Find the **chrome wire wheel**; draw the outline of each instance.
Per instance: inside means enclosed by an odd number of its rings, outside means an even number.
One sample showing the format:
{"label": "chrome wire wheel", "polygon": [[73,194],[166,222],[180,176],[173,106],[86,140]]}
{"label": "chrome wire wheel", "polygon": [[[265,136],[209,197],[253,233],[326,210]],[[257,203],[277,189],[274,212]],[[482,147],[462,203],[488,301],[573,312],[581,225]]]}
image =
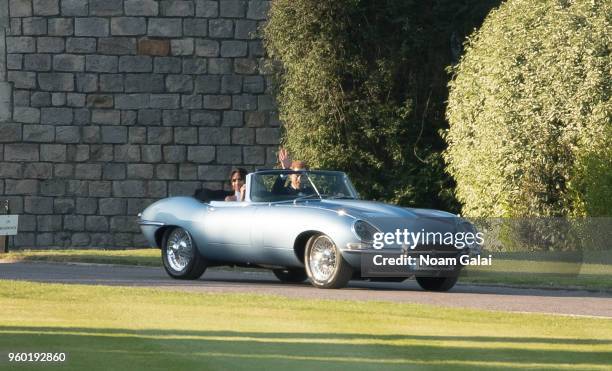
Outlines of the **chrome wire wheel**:
{"label": "chrome wire wheel", "polygon": [[188,232],[181,228],[177,228],[172,231],[168,237],[166,253],[167,261],[170,266],[174,271],[179,272],[183,271],[189,264],[193,258],[193,243],[191,237]]}
{"label": "chrome wire wheel", "polygon": [[335,274],[338,264],[338,260],[337,251],[334,244],[327,236],[321,235],[314,240],[308,257],[308,261],[312,277],[316,281],[323,283],[328,282]]}

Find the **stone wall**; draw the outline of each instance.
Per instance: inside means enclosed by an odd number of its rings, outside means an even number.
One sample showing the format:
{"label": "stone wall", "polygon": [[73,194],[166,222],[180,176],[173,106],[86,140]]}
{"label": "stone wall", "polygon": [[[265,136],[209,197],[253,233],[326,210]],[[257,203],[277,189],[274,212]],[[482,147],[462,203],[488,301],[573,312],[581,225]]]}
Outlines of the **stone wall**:
{"label": "stone wall", "polygon": [[190,195],[201,186],[222,187],[232,166],[243,166],[251,169],[273,163],[279,132],[273,100],[269,94],[270,78],[265,72],[264,49],[256,32],[266,17],[269,1],[200,0],[190,1],[110,0],[0,0],[0,171],[0,199],[8,198],[13,212],[20,214],[19,233],[14,242],[17,247],[59,247],[63,246],[104,247],[145,246],[134,216],[154,200],[173,195]]}

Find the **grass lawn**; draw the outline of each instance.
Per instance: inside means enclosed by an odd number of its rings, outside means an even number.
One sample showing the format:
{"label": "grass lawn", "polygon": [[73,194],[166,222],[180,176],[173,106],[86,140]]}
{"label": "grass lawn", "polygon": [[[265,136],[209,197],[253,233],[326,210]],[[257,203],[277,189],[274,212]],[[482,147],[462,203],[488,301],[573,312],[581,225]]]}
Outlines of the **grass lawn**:
{"label": "grass lawn", "polygon": [[[459,282],[466,283],[514,285],[519,286],[559,288],[577,288],[612,291],[612,252],[598,252],[585,255],[583,263],[576,263],[555,259],[559,257],[542,254],[502,254],[493,257],[493,265],[489,267],[469,267]],[[44,261],[67,262],[103,263],[149,266],[161,266],[160,253],[159,249],[133,249],[131,250],[23,250],[0,255],[0,261]]]}
{"label": "grass lawn", "polygon": [[609,369],[612,362],[612,320],[606,319],[497,312],[394,303],[308,300],[246,294],[207,294],[179,293],[150,289],[30,283],[0,280],[0,369],[7,368],[7,352],[47,351],[68,353],[68,362],[50,369],[79,370],[128,369],[133,370],[261,370],[280,369],[299,370],[328,369],[349,370],[464,369]]}

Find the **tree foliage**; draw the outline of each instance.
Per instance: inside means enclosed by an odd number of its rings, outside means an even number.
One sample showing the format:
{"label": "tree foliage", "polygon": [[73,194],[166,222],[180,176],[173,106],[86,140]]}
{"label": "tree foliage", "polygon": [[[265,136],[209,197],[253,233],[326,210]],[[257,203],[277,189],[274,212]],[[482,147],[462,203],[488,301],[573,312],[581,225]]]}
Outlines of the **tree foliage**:
{"label": "tree foliage", "polygon": [[509,0],[490,13],[481,28],[470,37],[461,61],[454,70],[454,78],[451,82],[447,114],[450,128],[446,136],[448,148],[444,155],[449,171],[457,182],[456,192],[465,214],[477,216],[565,216],[608,215],[612,214],[612,106],[610,102],[611,86],[612,2],[604,0]]}
{"label": "tree foliage", "polygon": [[446,126],[443,115],[447,77],[444,68],[453,60],[450,46],[451,34],[456,33],[459,38],[481,20],[494,1],[466,0],[409,1],[381,0],[274,0],[272,4],[264,34],[267,50],[276,66],[276,94],[280,117],[284,124],[283,143],[295,157],[305,160],[317,168],[341,169],[349,172],[362,196],[404,204],[454,209],[452,181],[444,171],[441,152],[445,145],[438,131]]}

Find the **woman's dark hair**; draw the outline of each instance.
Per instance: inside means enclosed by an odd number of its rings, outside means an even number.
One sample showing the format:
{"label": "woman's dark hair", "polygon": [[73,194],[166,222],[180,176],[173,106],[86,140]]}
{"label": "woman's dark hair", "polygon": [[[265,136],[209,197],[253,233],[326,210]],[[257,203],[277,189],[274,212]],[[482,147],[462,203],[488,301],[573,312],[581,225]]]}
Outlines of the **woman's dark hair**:
{"label": "woman's dark hair", "polygon": [[243,168],[235,168],[230,174],[230,183],[231,185],[231,180],[236,173],[238,173],[243,180],[244,181],[246,181],[247,170]]}

